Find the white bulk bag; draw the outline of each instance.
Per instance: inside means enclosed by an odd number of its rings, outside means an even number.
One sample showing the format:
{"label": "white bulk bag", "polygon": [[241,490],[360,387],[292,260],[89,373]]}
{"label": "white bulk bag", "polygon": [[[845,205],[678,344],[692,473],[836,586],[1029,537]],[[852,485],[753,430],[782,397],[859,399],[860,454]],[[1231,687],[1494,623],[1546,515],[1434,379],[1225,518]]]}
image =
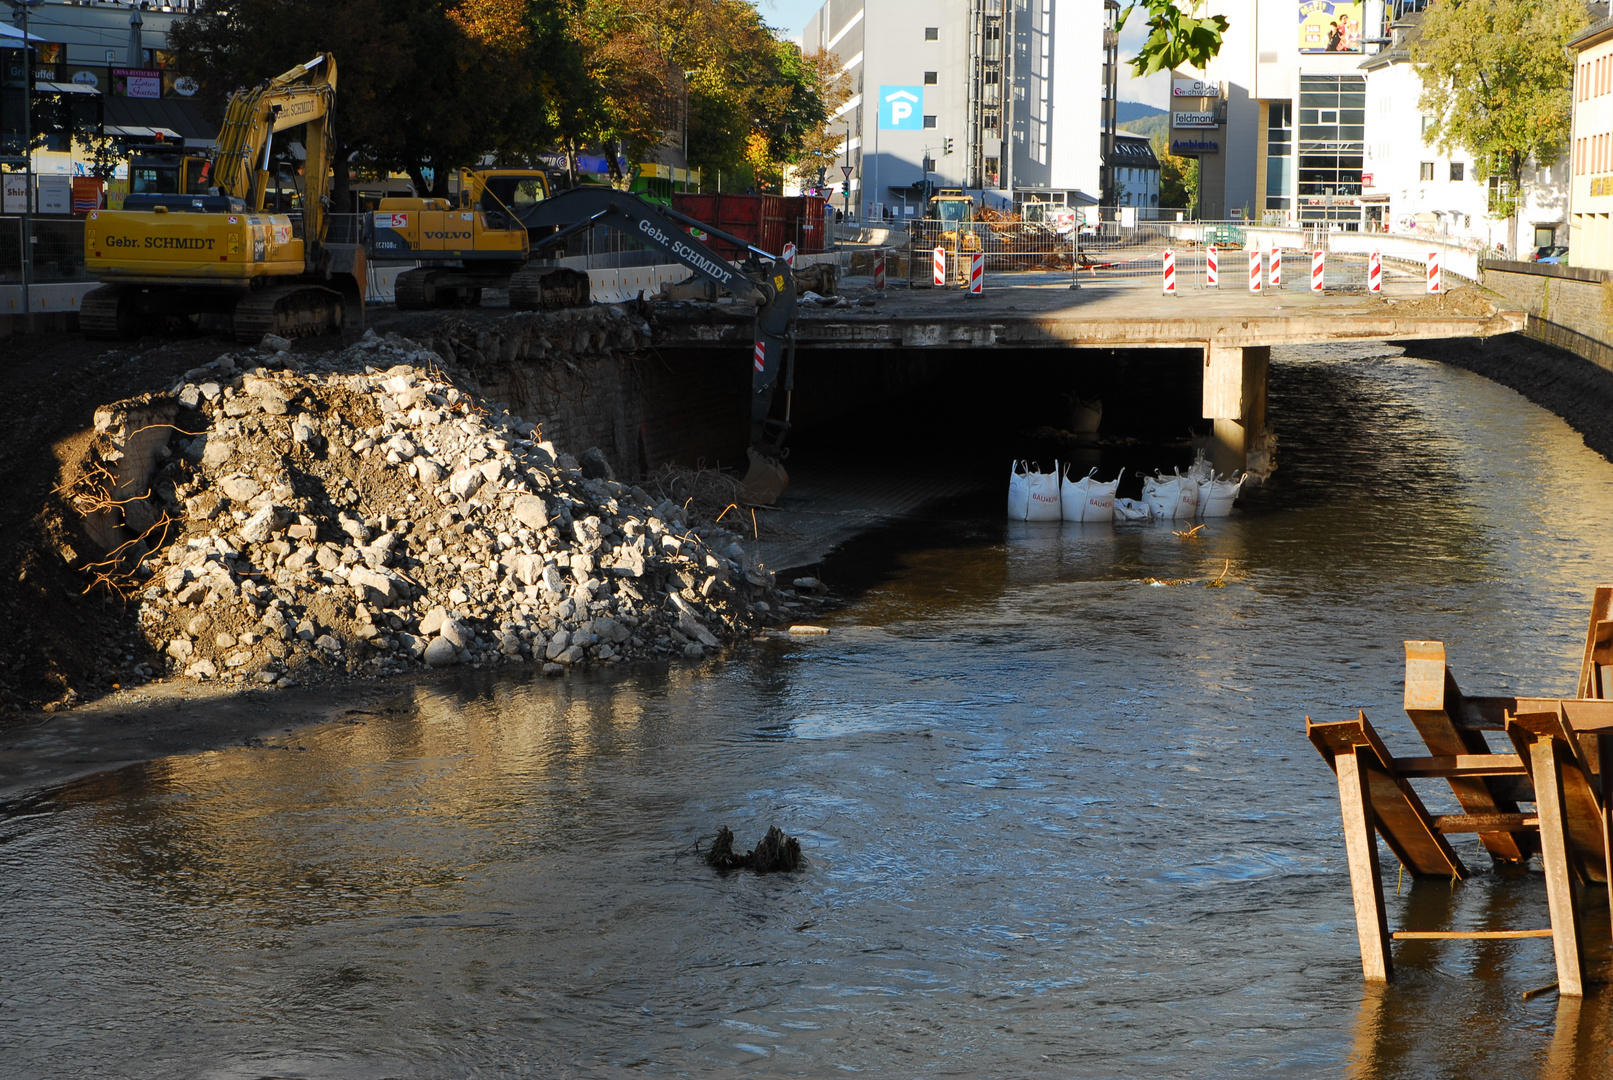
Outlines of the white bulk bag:
{"label": "white bulk bag", "polygon": [[1008,520],[1026,520],[1030,495],[1028,473],[1028,463],[1023,461],[1011,462],[1010,482],[1008,493],[1007,514]]}
{"label": "white bulk bag", "polygon": [[1149,506],[1144,502],[1136,500],[1117,498],[1113,500],[1113,521],[1142,521],[1151,520],[1152,512]]}
{"label": "white bulk bag", "polygon": [[1055,460],[1053,471],[1045,473],[1034,471],[1028,472],[1029,496],[1026,521],[1059,521],[1061,517],[1061,505],[1059,483],[1058,464]]}
{"label": "white bulk bag", "polygon": [[1153,517],[1161,520],[1190,519],[1195,515],[1198,499],[1198,485],[1192,479],[1176,474],[1169,478],[1157,473],[1153,478],[1145,478],[1143,489],[1143,498],[1152,512]]}
{"label": "white bulk bag", "polygon": [[1239,477],[1236,481],[1223,478],[1217,478],[1199,484],[1199,515],[1205,518],[1229,516],[1233,504],[1238,496],[1244,477]]}
{"label": "white bulk bag", "polygon": [[1095,466],[1085,478],[1071,482],[1066,471],[1061,481],[1061,510],[1064,521],[1106,522],[1114,519],[1114,496],[1124,470],[1111,482],[1101,482],[1096,479],[1097,468]]}
{"label": "white bulk bag", "polygon": [[1042,473],[1034,462],[1018,461],[1011,465],[1008,505],[1009,520],[1056,521],[1060,519],[1059,479],[1057,461],[1053,472]]}

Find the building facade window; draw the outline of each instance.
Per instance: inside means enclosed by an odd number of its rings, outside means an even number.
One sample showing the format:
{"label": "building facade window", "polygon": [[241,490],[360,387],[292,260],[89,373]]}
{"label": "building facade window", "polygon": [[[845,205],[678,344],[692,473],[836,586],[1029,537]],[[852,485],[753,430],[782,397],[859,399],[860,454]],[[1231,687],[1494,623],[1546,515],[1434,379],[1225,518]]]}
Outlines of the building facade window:
{"label": "building facade window", "polygon": [[1293,176],[1293,140],[1292,103],[1279,102],[1268,105],[1267,160],[1267,173],[1264,208],[1270,210],[1287,210],[1291,208],[1290,193]]}
{"label": "building facade window", "polygon": [[926,27],[924,30],[924,39],[928,41],[938,41],[938,27]]}
{"label": "building facade window", "polygon": [[938,73],[934,71],[925,71],[923,77],[923,81],[925,85],[937,85],[938,81]]}
{"label": "building facade window", "polygon": [[927,129],[934,128],[937,126],[937,115],[923,115],[923,127]]}
{"label": "building facade window", "polygon": [[1337,222],[1347,229],[1359,229],[1362,209],[1355,202],[1361,194],[1361,177],[1364,161],[1365,76],[1348,75],[1300,75],[1297,198],[1301,222]]}
{"label": "building facade window", "polygon": [[1426,182],[1431,182],[1434,178],[1434,162],[1421,162],[1419,169],[1419,181]]}
{"label": "building facade window", "polygon": [[1465,180],[1465,163],[1452,161],[1449,166],[1449,178],[1452,182]]}

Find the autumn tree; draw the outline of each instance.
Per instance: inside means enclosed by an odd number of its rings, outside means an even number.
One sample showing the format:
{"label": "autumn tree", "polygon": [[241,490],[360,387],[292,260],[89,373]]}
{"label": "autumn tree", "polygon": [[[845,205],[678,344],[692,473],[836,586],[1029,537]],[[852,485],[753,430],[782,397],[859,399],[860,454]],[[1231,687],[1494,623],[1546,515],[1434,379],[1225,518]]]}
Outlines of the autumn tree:
{"label": "autumn tree", "polygon": [[1150,135],[1150,144],[1160,165],[1159,206],[1165,208],[1195,210],[1198,202],[1199,162],[1198,158],[1177,156],[1169,152],[1169,129],[1159,129]]}
{"label": "autumn tree", "polygon": [[1411,54],[1424,86],[1419,105],[1431,119],[1427,139],[1446,153],[1459,146],[1473,154],[1478,179],[1500,178],[1503,188],[1492,201],[1491,214],[1508,219],[1508,249],[1517,251],[1518,208],[1525,164],[1531,160],[1548,167],[1560,158],[1570,134],[1573,66],[1565,45],[1589,23],[1584,0],[1448,0],[1431,6],[1423,17],[1420,37],[1412,45]]}

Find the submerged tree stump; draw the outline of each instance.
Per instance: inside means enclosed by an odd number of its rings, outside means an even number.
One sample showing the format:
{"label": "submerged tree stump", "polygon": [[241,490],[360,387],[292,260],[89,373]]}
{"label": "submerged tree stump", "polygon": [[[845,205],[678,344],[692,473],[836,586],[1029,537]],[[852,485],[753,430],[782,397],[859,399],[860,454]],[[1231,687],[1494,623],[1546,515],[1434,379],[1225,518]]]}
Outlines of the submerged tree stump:
{"label": "submerged tree stump", "polygon": [[771,827],[756,848],[742,855],[735,854],[734,839],[731,829],[721,826],[705,855],[708,865],[722,872],[738,869],[751,869],[759,873],[796,870],[801,866],[803,859],[798,840],[788,836],[776,826]]}

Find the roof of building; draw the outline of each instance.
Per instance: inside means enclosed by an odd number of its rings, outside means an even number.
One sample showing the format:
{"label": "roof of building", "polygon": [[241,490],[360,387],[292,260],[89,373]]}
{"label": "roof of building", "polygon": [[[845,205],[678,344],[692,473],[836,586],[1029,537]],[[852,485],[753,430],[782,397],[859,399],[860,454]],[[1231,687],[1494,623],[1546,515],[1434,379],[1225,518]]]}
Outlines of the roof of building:
{"label": "roof of building", "polygon": [[1606,5],[1596,5],[1603,8],[1604,17],[1594,22],[1584,31],[1569,40],[1568,47],[1577,51],[1599,44],[1613,34],[1613,17],[1606,17]]}
{"label": "roof of building", "polygon": [[1114,152],[1105,156],[1104,164],[1111,166],[1151,169],[1160,169],[1160,164],[1153,151],[1150,138],[1146,136],[1115,132]]}

